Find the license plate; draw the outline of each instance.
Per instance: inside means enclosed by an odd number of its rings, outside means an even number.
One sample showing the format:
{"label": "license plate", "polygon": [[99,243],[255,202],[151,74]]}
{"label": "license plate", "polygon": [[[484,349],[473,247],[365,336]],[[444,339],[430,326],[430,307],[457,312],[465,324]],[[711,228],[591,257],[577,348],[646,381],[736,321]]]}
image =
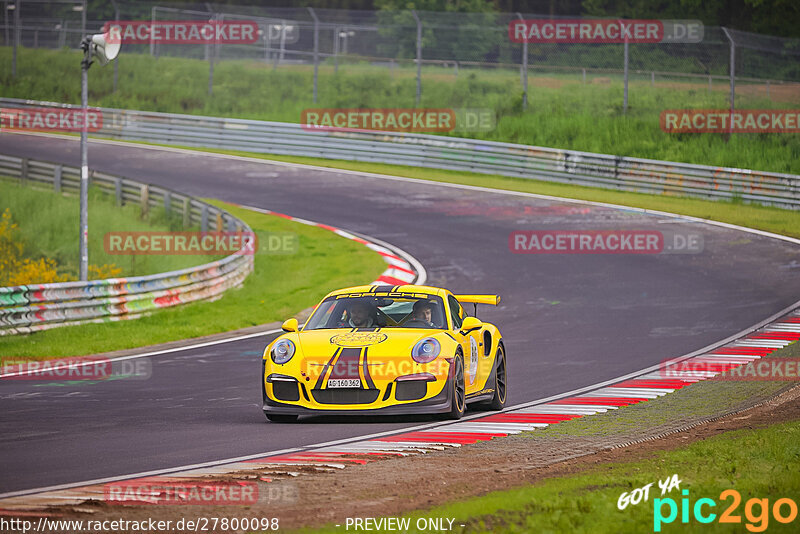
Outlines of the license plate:
{"label": "license plate", "polygon": [[361,379],[329,379],[327,383],[327,388],[361,388]]}

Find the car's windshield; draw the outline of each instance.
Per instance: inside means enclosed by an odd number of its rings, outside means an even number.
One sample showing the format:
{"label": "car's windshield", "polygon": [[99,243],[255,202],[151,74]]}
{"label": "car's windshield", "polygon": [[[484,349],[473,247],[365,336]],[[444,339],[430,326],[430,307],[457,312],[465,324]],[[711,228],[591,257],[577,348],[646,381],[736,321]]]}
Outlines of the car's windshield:
{"label": "car's windshield", "polygon": [[347,328],[419,328],[446,329],[446,319],[442,299],[438,296],[419,293],[402,293],[381,292],[377,293],[353,293],[328,297],[320,305],[305,326],[304,330]]}

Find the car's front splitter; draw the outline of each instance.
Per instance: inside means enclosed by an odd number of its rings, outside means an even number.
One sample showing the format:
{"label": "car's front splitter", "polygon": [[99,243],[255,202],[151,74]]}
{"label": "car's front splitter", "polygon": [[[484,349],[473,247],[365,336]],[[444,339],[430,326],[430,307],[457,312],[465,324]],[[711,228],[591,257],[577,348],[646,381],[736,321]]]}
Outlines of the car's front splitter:
{"label": "car's front splitter", "polygon": [[285,415],[395,415],[448,413],[451,409],[452,381],[448,380],[440,393],[433,397],[419,401],[400,404],[378,408],[330,409],[315,409],[283,403],[268,398],[263,390],[263,409],[265,413]]}

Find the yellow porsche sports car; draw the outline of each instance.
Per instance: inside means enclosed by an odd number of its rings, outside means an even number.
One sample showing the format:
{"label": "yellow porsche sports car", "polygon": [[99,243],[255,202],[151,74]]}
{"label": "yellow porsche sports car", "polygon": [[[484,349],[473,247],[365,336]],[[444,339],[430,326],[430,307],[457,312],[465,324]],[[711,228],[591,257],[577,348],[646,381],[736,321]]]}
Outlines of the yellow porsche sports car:
{"label": "yellow porsche sports car", "polygon": [[263,410],[268,420],[276,422],[293,422],[299,415],[380,414],[386,415],[436,413],[455,419],[462,417],[467,403],[479,403],[488,409],[501,410],[506,402],[506,357],[501,335],[497,327],[465,313],[463,305],[498,304],[501,298],[494,295],[454,295],[446,289],[413,285],[397,286],[357,286],[331,292],[317,306],[302,329],[295,318],[283,323],[284,333],[268,345],[264,351],[262,380]]}

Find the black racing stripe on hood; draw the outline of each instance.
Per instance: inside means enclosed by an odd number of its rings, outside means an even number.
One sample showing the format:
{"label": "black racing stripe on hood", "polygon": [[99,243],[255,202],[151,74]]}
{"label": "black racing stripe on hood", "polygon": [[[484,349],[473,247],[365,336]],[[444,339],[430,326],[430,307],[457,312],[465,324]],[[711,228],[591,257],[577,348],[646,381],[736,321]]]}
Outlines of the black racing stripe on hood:
{"label": "black racing stripe on hood", "polygon": [[320,389],[325,382],[325,378],[329,368],[336,359],[342,349],[341,348],[337,348],[333,355],[325,365],[318,379],[315,384],[314,389]]}
{"label": "black racing stripe on hood", "polygon": [[365,347],[363,350],[362,359],[363,373],[366,383],[368,389],[375,389],[375,385],[369,373],[369,368],[367,358],[368,348],[370,347]]}
{"label": "black racing stripe on hood", "polygon": [[359,370],[359,362],[361,358],[362,348],[342,348],[336,361],[332,366],[328,379],[360,379]]}

